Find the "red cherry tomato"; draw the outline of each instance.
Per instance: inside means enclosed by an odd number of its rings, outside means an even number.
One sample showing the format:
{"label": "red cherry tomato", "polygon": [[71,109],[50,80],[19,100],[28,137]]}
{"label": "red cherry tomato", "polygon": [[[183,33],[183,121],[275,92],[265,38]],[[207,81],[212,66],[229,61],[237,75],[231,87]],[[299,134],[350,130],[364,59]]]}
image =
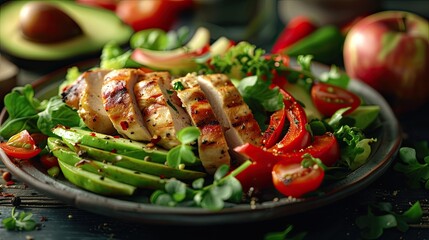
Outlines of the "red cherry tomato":
{"label": "red cherry tomato", "polygon": [[316,83],[312,86],[311,93],[312,101],[320,113],[326,116],[331,116],[338,110],[342,108],[350,107],[351,108],[344,113],[346,114],[350,113],[353,111],[361,104],[361,100],[357,95],[352,92],[348,90],[331,84],[324,83]]}
{"label": "red cherry tomato", "polygon": [[14,135],[6,142],[2,142],[1,141],[0,146],[6,154],[12,157],[18,158],[21,159],[29,159],[33,157],[34,157],[41,152],[41,150],[36,144],[34,140],[31,136],[27,130],[24,130],[19,133]]}
{"label": "red cherry tomato", "polygon": [[49,169],[55,166],[59,167],[59,165],[57,157],[54,156],[49,154],[45,154],[40,157],[40,161],[45,168],[48,169]]}
{"label": "red cherry tomato", "polygon": [[302,164],[294,163],[290,164],[290,163],[284,161],[280,161],[274,165],[272,172],[273,183],[276,189],[285,196],[289,196],[293,197],[298,198],[302,196],[307,193],[311,192],[317,189],[321,184],[323,180],[324,176],[324,170],[320,166],[315,163],[308,167],[303,167]]}
{"label": "red cherry tomato", "polygon": [[116,9],[116,13],[124,22],[128,24],[136,31],[152,28],[159,28],[166,31],[170,30],[172,26],[177,19],[179,13],[184,10],[193,6],[193,0],[158,0],[154,1],[136,0],[134,1],[119,1]]}

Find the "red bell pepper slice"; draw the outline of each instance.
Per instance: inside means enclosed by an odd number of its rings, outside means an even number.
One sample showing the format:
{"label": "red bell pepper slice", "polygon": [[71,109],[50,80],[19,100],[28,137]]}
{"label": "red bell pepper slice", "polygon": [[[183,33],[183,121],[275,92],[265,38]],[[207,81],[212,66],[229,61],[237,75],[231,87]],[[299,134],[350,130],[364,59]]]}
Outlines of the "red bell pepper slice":
{"label": "red bell pepper slice", "polygon": [[288,93],[280,88],[280,93],[284,96],[284,100],[286,116],[290,123],[289,128],[282,140],[268,150],[278,153],[286,152],[291,151],[305,147],[310,143],[311,137],[310,133],[306,130],[307,118],[305,111],[301,105]]}
{"label": "red bell pepper slice", "polygon": [[245,191],[249,191],[252,186],[254,191],[258,192],[262,190],[273,186],[271,173],[275,164],[281,162],[284,164],[297,164],[302,163],[303,155],[307,153],[311,154],[314,158],[318,158],[327,166],[332,166],[340,157],[340,150],[338,142],[334,135],[330,132],[320,136],[315,136],[313,142],[305,148],[279,154],[264,149],[264,148],[248,143],[234,148],[235,151],[247,157],[252,161],[252,165],[251,165],[236,176]]}
{"label": "red bell pepper slice", "polygon": [[295,43],[307,36],[311,33],[315,31],[317,27],[310,19],[304,16],[297,16],[289,21],[276,40],[272,48],[271,53],[278,53],[286,49]]}
{"label": "red bell pepper slice", "polygon": [[263,147],[268,148],[269,148],[275,145],[278,141],[281,135],[284,125],[285,125],[286,113],[285,109],[283,108],[273,113],[270,117],[270,122],[268,127],[264,133],[263,132],[262,140],[261,142]]}
{"label": "red bell pepper slice", "polygon": [[320,136],[314,136],[314,140],[310,145],[305,148],[298,150],[287,152],[280,154],[273,154],[273,158],[277,161],[283,161],[289,163],[301,163],[302,157],[305,153],[309,153],[315,158],[319,158],[323,164],[329,167],[333,165],[340,157],[340,150],[339,145],[337,140],[333,134],[329,132],[325,134]]}
{"label": "red bell pepper slice", "polygon": [[273,166],[277,163],[277,159],[273,157],[273,153],[266,151],[260,147],[250,143],[246,143],[233,149],[243,155],[252,160],[252,164],[244,170],[235,176],[240,182],[244,191],[244,192],[248,192],[253,187],[253,192],[257,193],[264,189],[269,188],[272,184],[272,180],[271,173]]}

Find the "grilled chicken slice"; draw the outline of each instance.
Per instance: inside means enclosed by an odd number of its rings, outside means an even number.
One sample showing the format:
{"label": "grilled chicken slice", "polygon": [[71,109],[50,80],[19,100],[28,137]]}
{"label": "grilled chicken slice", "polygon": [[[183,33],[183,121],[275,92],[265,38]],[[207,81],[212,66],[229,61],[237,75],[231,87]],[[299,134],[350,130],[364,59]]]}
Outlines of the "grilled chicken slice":
{"label": "grilled chicken slice", "polygon": [[101,95],[101,90],[105,76],[110,70],[100,70],[93,70],[87,71],[82,74],[82,78],[86,81],[86,86],[81,96],[79,103],[79,108],[77,112],[84,122],[87,127],[96,132],[107,134],[112,134],[117,133],[110,119],[105,110],[103,105],[103,101]]}
{"label": "grilled chicken slice", "polygon": [[176,139],[176,133],[173,122],[173,119],[167,104],[167,101],[163,94],[158,82],[161,79],[169,79],[170,77],[169,73],[165,72],[154,72],[152,73],[146,73],[142,79],[134,86],[134,91],[138,105],[148,130],[152,134],[154,141],[157,141],[157,144],[167,149],[171,149],[181,143]]}
{"label": "grilled chicken slice", "polygon": [[79,104],[82,94],[84,91],[86,87],[86,82],[84,78],[84,74],[81,74],[76,81],[68,85],[63,89],[61,91],[62,100],[70,107],[73,109],[77,110],[79,108]]}
{"label": "grilled chicken slice", "polygon": [[165,77],[159,78],[157,82],[163,95],[167,102],[168,111],[169,110],[173,120],[173,124],[176,132],[180,131],[181,129],[193,125],[190,118],[186,111],[182,108],[182,104],[180,100],[177,96],[177,92],[172,88],[171,81],[171,77]]}
{"label": "grilled chicken slice", "polygon": [[151,141],[152,136],[146,127],[135,97],[134,90],[135,84],[144,76],[144,72],[138,69],[120,69],[118,70],[114,70],[108,73],[105,77],[101,91],[104,107],[115,129],[123,136],[133,140],[142,141]]}
{"label": "grilled chicken slice", "polygon": [[215,116],[209,103],[197,82],[196,75],[188,74],[187,76],[173,80],[172,84],[179,82],[183,85],[184,89],[176,92],[186,110],[191,118],[193,124],[200,129],[201,133],[198,142],[199,156],[204,168],[209,174],[213,174],[217,168],[224,164],[230,165],[230,156],[228,152],[228,147],[224,136],[222,127]]}
{"label": "grilled chicken slice", "polygon": [[[237,89],[226,75],[222,74],[212,74],[208,75],[202,75],[198,76],[198,83],[205,94],[222,126],[225,130],[225,136],[228,142],[229,148],[232,149],[245,143],[251,143],[256,145],[260,145],[261,137],[261,130],[250,109],[243,99]],[[244,157],[239,157],[238,161],[243,161]],[[235,156],[239,156],[238,154],[234,154]]]}

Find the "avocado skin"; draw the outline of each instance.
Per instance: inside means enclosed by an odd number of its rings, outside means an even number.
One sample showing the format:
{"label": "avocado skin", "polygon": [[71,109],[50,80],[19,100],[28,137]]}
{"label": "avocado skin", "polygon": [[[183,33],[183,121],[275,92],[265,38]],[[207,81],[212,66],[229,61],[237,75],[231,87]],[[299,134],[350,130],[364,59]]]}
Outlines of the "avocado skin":
{"label": "avocado skin", "polygon": [[12,62],[22,68],[40,73],[46,73],[61,67],[73,64],[84,59],[99,57],[102,49],[107,42],[113,41],[122,46],[126,46],[131,36],[134,32],[132,28],[121,21],[114,12],[107,10],[78,4],[73,1],[61,1],[57,0],[48,2],[56,5],[67,12],[79,25],[84,30],[84,35],[58,43],[46,44],[36,43],[24,38],[19,27],[19,13],[21,9],[28,1],[9,1],[1,5],[0,24],[0,53]]}

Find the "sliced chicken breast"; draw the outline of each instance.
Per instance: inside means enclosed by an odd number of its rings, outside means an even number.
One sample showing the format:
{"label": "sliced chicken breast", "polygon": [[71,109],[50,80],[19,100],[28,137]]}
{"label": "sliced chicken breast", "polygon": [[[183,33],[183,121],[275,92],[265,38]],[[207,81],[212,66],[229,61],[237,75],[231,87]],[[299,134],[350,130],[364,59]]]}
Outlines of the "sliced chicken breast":
{"label": "sliced chicken breast", "polygon": [[222,127],[216,117],[207,99],[197,83],[196,75],[188,74],[187,76],[173,80],[172,85],[179,83],[183,86],[183,90],[178,90],[177,94],[186,110],[191,118],[193,124],[200,129],[201,133],[198,142],[199,156],[203,165],[203,166],[208,173],[213,174],[217,168],[224,164],[230,165],[231,160],[228,151],[227,143],[224,136]]}
{"label": "sliced chicken breast", "polygon": [[86,87],[86,82],[84,78],[85,74],[81,74],[76,81],[67,86],[63,89],[61,91],[62,100],[70,107],[73,109],[77,110],[79,107],[79,103],[82,95]]}
{"label": "sliced chicken breast", "polygon": [[[254,118],[251,110],[247,104],[244,101],[238,90],[226,75],[222,74],[211,74],[209,75],[202,75],[198,76],[198,83],[205,94],[222,126],[225,130],[225,136],[228,142],[229,148],[232,149],[245,143],[251,143],[256,145],[260,145],[261,137],[261,130],[257,122]],[[239,157],[239,160],[244,160],[244,157]]]}
{"label": "sliced chicken breast", "polygon": [[152,73],[146,73],[142,79],[134,86],[134,91],[138,105],[148,130],[152,135],[152,137],[157,144],[167,149],[169,149],[180,144],[176,137],[176,133],[173,122],[173,119],[168,108],[167,101],[162,92],[158,82],[161,78],[165,79],[169,79],[170,77],[169,73],[165,72],[154,72]]}
{"label": "sliced chicken breast", "polygon": [[114,70],[108,73],[105,77],[101,91],[104,107],[115,129],[123,136],[133,140],[144,141],[151,141],[152,136],[146,127],[135,97],[134,90],[135,84],[144,76],[144,72],[138,69],[120,69],[118,70]]}
{"label": "sliced chicken breast", "polygon": [[159,78],[157,82],[163,95],[167,102],[168,111],[169,110],[173,120],[173,124],[176,132],[180,131],[181,129],[193,125],[190,118],[186,111],[182,108],[182,104],[180,99],[178,98],[177,93],[172,87],[171,78],[163,77]]}
{"label": "sliced chicken breast", "polygon": [[87,71],[82,74],[82,78],[86,81],[86,86],[81,96],[79,103],[79,108],[77,112],[84,122],[87,127],[96,132],[107,134],[112,134],[117,133],[110,119],[105,110],[103,105],[103,101],[101,95],[101,90],[104,80],[105,75],[111,70],[105,70],[99,69],[97,70],[93,70]]}

